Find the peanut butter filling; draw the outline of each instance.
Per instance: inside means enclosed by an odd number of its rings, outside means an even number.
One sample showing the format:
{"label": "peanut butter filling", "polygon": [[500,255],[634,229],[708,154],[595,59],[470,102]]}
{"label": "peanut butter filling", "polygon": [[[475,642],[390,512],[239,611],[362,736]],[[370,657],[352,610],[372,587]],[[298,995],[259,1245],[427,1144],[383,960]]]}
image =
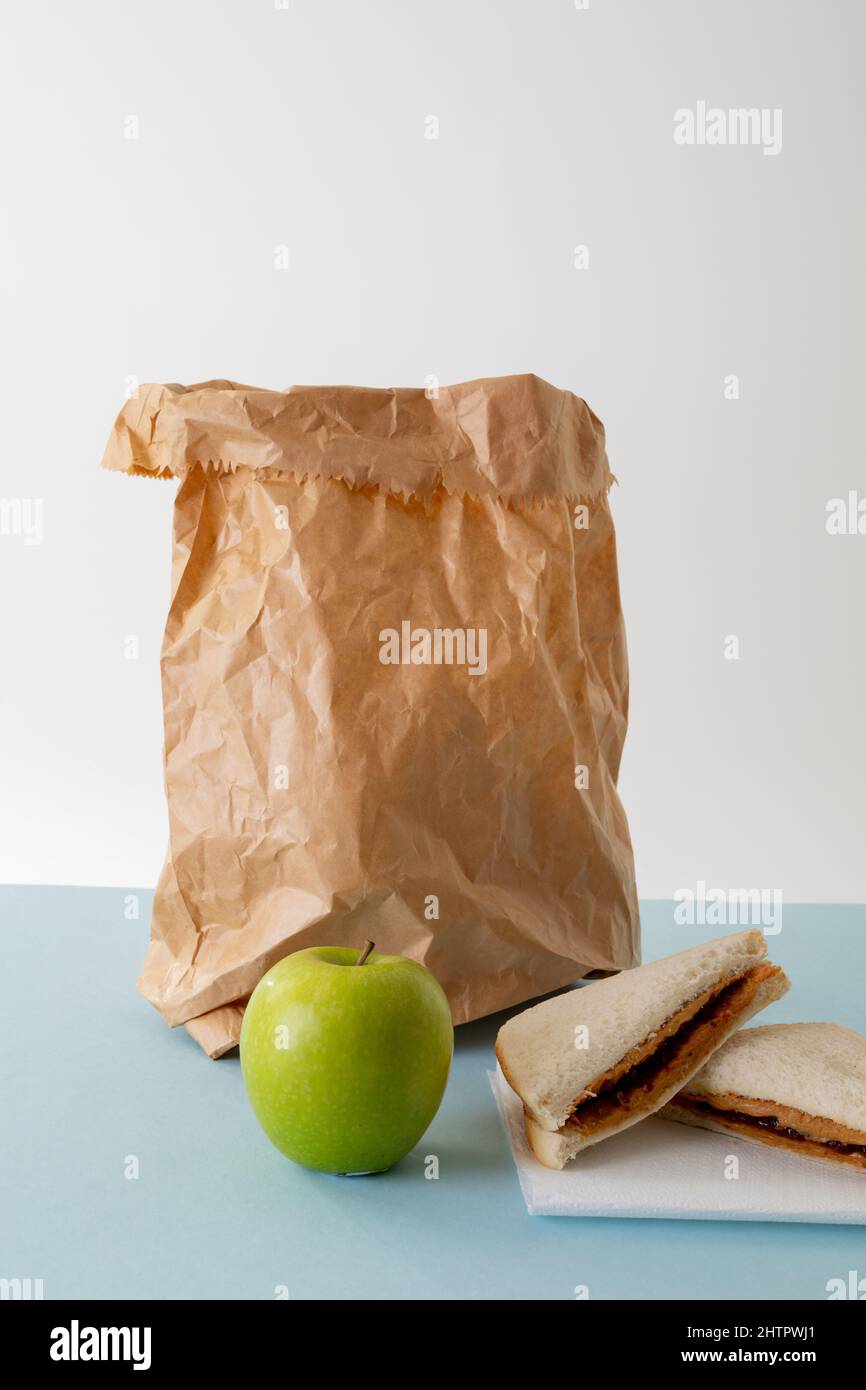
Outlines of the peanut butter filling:
{"label": "peanut butter filling", "polygon": [[731,1093],[719,1093],[712,1096],[686,1094],[676,1096],[675,1104],[698,1117],[705,1116],[724,1125],[726,1130],[804,1155],[836,1159],[866,1169],[866,1134],[828,1119],[765,1100],[756,1100]]}
{"label": "peanut butter filling", "polygon": [[624,1113],[639,1111],[643,1113],[657,1108],[671,1087],[685,1082],[712,1052],[735,1018],[750,1006],[760,986],[780,971],[772,963],[762,963],[729,980],[704,991],[675,1014],[650,1038],[624,1056],[616,1066],[596,1079],[578,1099],[564,1127],[588,1135],[619,1125]]}

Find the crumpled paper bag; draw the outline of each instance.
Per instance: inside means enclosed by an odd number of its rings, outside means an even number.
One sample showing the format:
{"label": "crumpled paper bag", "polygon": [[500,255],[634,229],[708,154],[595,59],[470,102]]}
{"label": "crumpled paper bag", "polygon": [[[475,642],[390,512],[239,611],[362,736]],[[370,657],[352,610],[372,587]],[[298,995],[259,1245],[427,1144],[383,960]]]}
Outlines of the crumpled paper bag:
{"label": "crumpled paper bag", "polygon": [[263,973],[281,956],[310,945],[375,943],[379,951],[407,954],[432,969],[446,990],[456,1024],[550,991],[592,970],[615,970],[637,964],[639,932],[632,853],[616,783],[627,719],[627,664],[602,426],[585,403],[531,375],[476,381],[436,391],[298,387],[279,393],[226,382],[141,387],[115,422],[103,464],[114,471],[180,480],[175,502],[173,584],[161,659],[170,847],[154,900],[151,943],[138,986],[171,1026],[183,1024],[212,1057],[237,1043],[243,1005]]}

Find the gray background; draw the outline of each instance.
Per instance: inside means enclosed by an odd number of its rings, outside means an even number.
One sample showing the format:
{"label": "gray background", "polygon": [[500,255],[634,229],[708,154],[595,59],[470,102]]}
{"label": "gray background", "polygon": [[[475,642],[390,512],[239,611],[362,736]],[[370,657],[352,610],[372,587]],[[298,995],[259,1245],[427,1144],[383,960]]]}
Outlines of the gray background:
{"label": "gray background", "polygon": [[[128,379],[189,382],[220,375],[271,388],[312,381],[411,385],[530,370],[585,397],[607,425],[632,669],[632,717],[622,780],[644,898],[692,885],[781,887],[787,900],[865,900],[862,602],[866,536],[827,536],[826,500],[866,486],[862,437],[864,7],[858,3],[593,1],[583,13],[571,1],[449,0],[439,4],[242,0],[114,3],[4,7],[7,39],[0,50],[3,218],[2,226],[3,497],[45,499],[44,544],[0,536],[5,607],[0,875],[5,881],[152,884],[165,848],[158,654],[168,592],[171,485],[106,476],[97,464]],[[698,102],[783,109],[782,153],[770,158],[754,147],[677,147],[673,111]],[[726,374],[740,376],[740,400],[723,399]],[[726,635],[740,637],[740,661],[724,660]],[[140,638],[140,659],[124,660],[125,636]],[[589,246],[589,269],[574,269],[575,245]],[[276,245],[289,246],[289,270],[274,269]],[[425,139],[426,116],[439,118],[439,140]],[[138,140],[123,138],[129,115],[141,123]]]}

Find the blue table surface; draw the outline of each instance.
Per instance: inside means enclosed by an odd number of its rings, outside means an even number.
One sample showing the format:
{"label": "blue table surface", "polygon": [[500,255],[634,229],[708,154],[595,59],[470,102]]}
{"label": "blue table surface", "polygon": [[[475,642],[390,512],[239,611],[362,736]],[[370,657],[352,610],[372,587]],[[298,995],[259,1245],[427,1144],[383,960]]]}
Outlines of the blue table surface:
{"label": "blue table surface", "polygon": [[[43,1279],[44,1298],[270,1299],[284,1286],[292,1299],[573,1299],[576,1285],[588,1285],[590,1299],[823,1299],[828,1279],[866,1272],[866,1228],[791,1224],[528,1217],[487,1077],[501,1014],[458,1029],[453,1072],[441,1110],[416,1151],[386,1175],[345,1180],[300,1170],[278,1154],[259,1130],[246,1101],[237,1055],[210,1062],[183,1030],[170,1030],[133,988],[149,932],[150,894],[142,891],[140,920],[127,921],[123,890],[97,888],[9,887],[0,889],[2,1025],[2,1142],[0,1146],[0,1278]],[[769,938],[770,953],[792,977],[793,989],[772,1010],[773,1020],[832,1019],[866,1032],[866,906],[785,906],[782,933]],[[677,927],[670,902],[642,903],[645,961],[720,934],[719,929]],[[425,1155],[439,1157],[439,1180],[425,1179]],[[129,1155],[138,1158],[138,1179],[124,1176]]]}

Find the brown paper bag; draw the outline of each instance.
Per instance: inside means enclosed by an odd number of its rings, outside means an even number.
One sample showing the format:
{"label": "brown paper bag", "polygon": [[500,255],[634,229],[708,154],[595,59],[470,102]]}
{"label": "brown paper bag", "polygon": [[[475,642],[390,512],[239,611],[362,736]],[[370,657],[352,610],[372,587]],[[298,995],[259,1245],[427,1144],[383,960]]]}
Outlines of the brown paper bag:
{"label": "brown paper bag", "polygon": [[443,983],[457,1024],[548,992],[588,972],[638,963],[638,920],[631,843],[615,787],[627,719],[627,670],[603,429],[586,404],[530,375],[478,381],[435,391],[305,387],[277,393],[219,380],[194,386],[144,386],[119,415],[103,463],[114,471],[181,479],[175,502],[173,590],[161,656],[170,847],[154,902],[151,942],[139,987],[170,1025],[184,1024],[212,1057],[236,1043],[245,1000],[268,967],[291,951],[320,943],[358,945],[371,937],[380,951],[407,954],[428,966]]}

